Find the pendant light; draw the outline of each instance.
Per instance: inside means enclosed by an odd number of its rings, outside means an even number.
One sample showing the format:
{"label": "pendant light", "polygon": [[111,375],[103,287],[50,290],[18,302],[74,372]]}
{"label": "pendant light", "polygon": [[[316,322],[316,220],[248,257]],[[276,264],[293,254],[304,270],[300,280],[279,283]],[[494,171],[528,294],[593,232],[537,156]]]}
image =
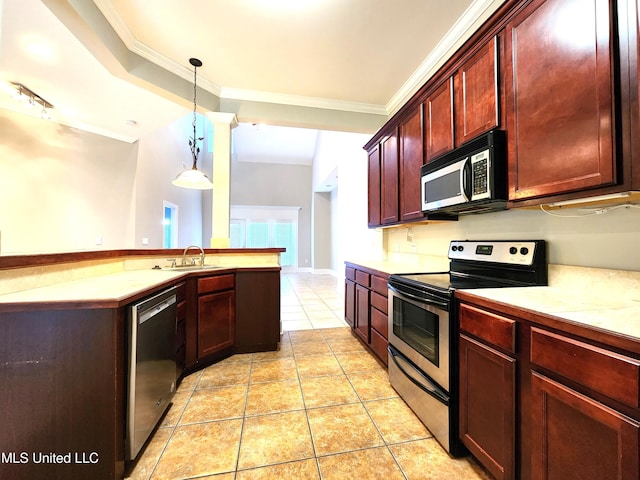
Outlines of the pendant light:
{"label": "pendant light", "polygon": [[192,124],[193,128],[193,137],[189,139],[189,145],[192,155],[193,161],[192,168],[181,172],[172,182],[173,185],[186,188],[203,190],[213,188],[213,184],[203,172],[197,169],[197,161],[200,151],[200,147],[196,143],[202,141],[205,137],[196,137],[196,82],[197,68],[203,65],[199,59],[194,58],[190,58],[189,62],[194,68],[194,93],[193,120]]}

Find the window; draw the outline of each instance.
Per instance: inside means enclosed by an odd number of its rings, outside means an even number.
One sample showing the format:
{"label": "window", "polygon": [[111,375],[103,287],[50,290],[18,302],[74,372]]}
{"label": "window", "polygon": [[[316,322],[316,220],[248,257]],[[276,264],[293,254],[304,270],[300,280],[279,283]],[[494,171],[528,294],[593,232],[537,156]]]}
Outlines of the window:
{"label": "window", "polygon": [[281,266],[297,267],[298,223],[298,217],[299,207],[263,207],[231,206],[230,233],[230,248],[283,248],[287,250],[281,254]]}
{"label": "window", "polygon": [[178,206],[167,201],[163,201],[163,248],[177,248],[178,232]]}

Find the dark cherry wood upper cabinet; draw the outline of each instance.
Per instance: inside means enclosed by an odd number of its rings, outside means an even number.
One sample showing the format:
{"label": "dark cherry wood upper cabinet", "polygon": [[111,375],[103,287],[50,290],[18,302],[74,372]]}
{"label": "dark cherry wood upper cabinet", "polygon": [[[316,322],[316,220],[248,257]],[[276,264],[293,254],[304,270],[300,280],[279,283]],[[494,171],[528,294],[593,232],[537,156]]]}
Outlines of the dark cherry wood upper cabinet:
{"label": "dark cherry wood upper cabinet", "polygon": [[381,176],[380,153],[380,149],[379,145],[375,145],[368,153],[368,226],[371,227],[379,226],[381,222]]}
{"label": "dark cherry wood upper cabinet", "polygon": [[422,106],[420,103],[414,110],[410,116],[400,123],[399,129],[400,145],[400,156],[399,160],[400,170],[400,221],[423,217],[421,210],[421,191],[420,168],[423,164],[424,160],[423,154],[422,135],[423,123]]}
{"label": "dark cherry wood upper cabinet", "polygon": [[640,427],[639,423],[598,402],[544,376],[533,372],[532,377],[532,408],[531,417],[533,421],[531,466],[532,466],[531,480],[546,480],[574,478],[584,480],[637,480],[640,474],[639,463],[639,449]]}
{"label": "dark cherry wood upper cabinet", "polygon": [[450,77],[428,95],[424,102],[424,139],[425,159],[427,162],[453,149],[454,145],[453,93],[453,78]]}
{"label": "dark cherry wood upper cabinet", "polygon": [[534,0],[506,25],[505,66],[509,169],[509,200],[517,201],[610,185],[616,182],[615,130],[613,70],[613,26],[612,0]]}
{"label": "dark cherry wood upper cabinet", "polygon": [[[626,17],[619,13],[621,71],[623,72],[621,76],[628,79],[630,83],[627,87],[621,77],[622,87],[621,92],[621,103],[628,106],[630,111],[629,118],[629,125],[625,126],[626,117],[623,109],[622,124],[626,127],[624,133],[630,132],[623,136],[623,145],[624,153],[629,160],[631,171],[628,176],[631,182],[629,188],[636,190],[640,188],[640,61],[640,5],[636,0],[618,1],[618,9],[627,13]],[[624,75],[626,71],[629,75]]]}
{"label": "dark cherry wood upper cabinet", "polygon": [[500,121],[499,98],[499,59],[498,37],[496,35],[465,62],[454,76],[455,106],[455,144],[459,145],[478,136],[498,126]]}
{"label": "dark cherry wood upper cabinet", "polygon": [[398,191],[398,147],[397,134],[393,133],[381,141],[381,224],[391,224],[398,221],[399,202]]}

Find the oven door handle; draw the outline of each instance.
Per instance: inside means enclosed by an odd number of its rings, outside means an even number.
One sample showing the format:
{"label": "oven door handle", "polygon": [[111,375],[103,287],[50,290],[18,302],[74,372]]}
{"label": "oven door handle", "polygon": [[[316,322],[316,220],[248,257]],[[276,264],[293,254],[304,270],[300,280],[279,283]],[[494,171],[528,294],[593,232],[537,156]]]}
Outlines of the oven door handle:
{"label": "oven door handle", "polygon": [[399,296],[401,297],[403,296],[414,300],[421,303],[429,304],[434,305],[444,310],[448,310],[449,306],[448,302],[443,302],[428,294],[424,294],[424,296],[419,296],[405,292],[401,292],[395,287],[389,284],[388,283],[388,288]]}
{"label": "oven door handle", "polygon": [[[424,392],[432,396],[444,404],[449,405],[449,398],[446,393],[428,377],[417,369],[413,368],[415,374],[413,375],[409,374],[403,367],[398,359],[402,358],[399,353],[390,344],[387,349],[390,356],[396,366],[408,379]],[[415,375],[420,378],[416,380]]]}

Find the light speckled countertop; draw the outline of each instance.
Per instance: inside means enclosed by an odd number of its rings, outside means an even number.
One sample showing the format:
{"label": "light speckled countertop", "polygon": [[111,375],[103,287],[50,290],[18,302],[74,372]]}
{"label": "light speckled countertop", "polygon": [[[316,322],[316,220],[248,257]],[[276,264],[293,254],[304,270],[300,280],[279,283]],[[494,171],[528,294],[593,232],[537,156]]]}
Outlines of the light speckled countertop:
{"label": "light speckled countertop", "polygon": [[633,338],[640,340],[640,290],[622,290],[610,296],[604,296],[602,291],[579,290],[562,286],[556,287],[527,287],[482,289],[469,290],[466,292],[480,297],[536,312],[548,315],[581,325]]}
{"label": "light speckled countertop", "polygon": [[50,285],[0,295],[0,304],[33,303],[105,301],[121,301],[158,286],[185,276],[188,272],[146,269],[140,270],[124,271],[87,278],[61,282]]}
{"label": "light speckled countertop", "polygon": [[[548,269],[548,286],[542,287],[493,288],[466,290],[467,293],[516,307],[547,315],[583,326],[624,336],[640,341],[640,272],[557,265],[549,264]],[[448,271],[448,260],[431,257],[415,262],[370,260],[348,262],[391,274],[396,273]]]}
{"label": "light speckled countertop", "polygon": [[417,261],[408,261],[404,259],[398,260],[360,260],[348,261],[347,263],[353,264],[384,273],[389,274],[416,273],[421,272],[449,272],[449,260],[445,257],[433,257],[423,256]]}

